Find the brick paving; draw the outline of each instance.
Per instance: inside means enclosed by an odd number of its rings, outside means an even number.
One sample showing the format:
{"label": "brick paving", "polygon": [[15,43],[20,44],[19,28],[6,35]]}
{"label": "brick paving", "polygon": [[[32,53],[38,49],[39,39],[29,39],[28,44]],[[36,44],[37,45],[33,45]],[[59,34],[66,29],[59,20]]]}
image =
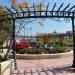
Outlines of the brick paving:
{"label": "brick paving", "polygon": [[17,59],[18,70],[15,70],[12,75],[75,75],[75,70],[71,68],[72,63],[73,59],[73,57],[71,56],[62,58],[50,59],[46,59],[32,60],[23,60]]}

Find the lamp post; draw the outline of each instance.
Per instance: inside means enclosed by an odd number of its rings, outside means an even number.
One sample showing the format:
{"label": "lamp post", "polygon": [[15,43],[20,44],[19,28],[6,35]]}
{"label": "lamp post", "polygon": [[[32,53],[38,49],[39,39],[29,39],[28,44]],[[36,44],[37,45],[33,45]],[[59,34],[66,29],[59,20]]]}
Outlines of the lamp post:
{"label": "lamp post", "polygon": [[53,34],[53,44],[55,47],[56,41],[56,31],[54,29]]}
{"label": "lamp post", "polygon": [[30,26],[30,35],[32,39],[32,28]]}
{"label": "lamp post", "polygon": [[29,29],[27,25],[27,39],[28,37],[28,33]]}
{"label": "lamp post", "polygon": [[30,42],[32,38],[32,33],[31,35],[32,28],[31,27],[29,28],[30,32],[29,42]]}

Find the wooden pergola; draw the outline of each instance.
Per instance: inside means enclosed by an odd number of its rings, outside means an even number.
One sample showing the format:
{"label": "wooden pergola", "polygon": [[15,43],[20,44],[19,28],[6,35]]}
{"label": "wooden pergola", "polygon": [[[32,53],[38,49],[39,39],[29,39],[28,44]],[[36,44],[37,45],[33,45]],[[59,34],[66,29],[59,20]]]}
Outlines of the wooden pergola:
{"label": "wooden pergola", "polygon": [[0,21],[3,20],[7,19],[5,17],[6,15],[8,19],[13,21],[12,37],[13,43],[13,56],[15,64],[15,68],[16,66],[16,57],[15,42],[15,20],[18,19],[34,18],[64,18],[69,19],[67,18],[71,19],[72,23],[73,37],[73,62],[72,67],[74,67],[75,69],[75,34],[74,36],[75,32],[75,31],[74,27],[75,29],[74,24],[75,12],[74,7],[75,9],[75,5],[74,4],[71,8],[70,5],[70,3],[64,7],[64,3],[61,4],[58,9],[55,10],[57,4],[55,3],[52,8],[52,9],[49,8],[50,4],[49,3],[46,5],[44,10],[42,10],[42,4],[39,4],[41,5],[37,7],[39,7],[39,11],[35,9],[37,8],[36,7],[34,3],[33,3],[32,7],[25,7],[24,9],[19,6],[19,10],[20,9],[18,12],[12,4],[11,9],[7,8],[9,7],[4,7],[7,9],[8,13],[4,13],[0,14],[0,18],[1,16]]}

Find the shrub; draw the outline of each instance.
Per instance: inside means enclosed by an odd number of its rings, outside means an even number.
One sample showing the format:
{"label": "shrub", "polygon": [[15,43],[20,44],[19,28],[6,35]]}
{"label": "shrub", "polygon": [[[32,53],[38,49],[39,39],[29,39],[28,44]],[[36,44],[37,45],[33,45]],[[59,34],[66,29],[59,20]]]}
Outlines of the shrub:
{"label": "shrub", "polygon": [[53,49],[49,52],[50,51],[40,48],[18,48],[16,49],[16,53],[23,54],[40,54],[45,53],[43,54],[56,53],[61,53],[70,51],[69,47],[63,46],[56,44],[58,45],[53,45]]}
{"label": "shrub", "polygon": [[[27,48],[23,49],[19,49],[15,52],[21,54],[43,54],[41,53],[45,54],[49,54],[49,52],[47,50],[39,48]],[[55,45],[52,51],[50,52],[53,53],[61,53],[70,51],[71,50],[67,47],[62,46],[58,45]]]}
{"label": "shrub", "polygon": [[73,43],[69,43],[68,46],[69,47],[73,47]]}
{"label": "shrub", "polygon": [[55,45],[54,47],[54,51],[53,49],[52,53],[61,53],[69,51],[68,47],[63,46],[59,45]]}
{"label": "shrub", "polygon": [[19,49],[17,53],[24,54],[37,54],[48,53],[46,50],[38,48],[28,48],[24,49]]}
{"label": "shrub", "polygon": [[25,53],[25,49],[18,49],[16,53],[19,54],[24,54]]}

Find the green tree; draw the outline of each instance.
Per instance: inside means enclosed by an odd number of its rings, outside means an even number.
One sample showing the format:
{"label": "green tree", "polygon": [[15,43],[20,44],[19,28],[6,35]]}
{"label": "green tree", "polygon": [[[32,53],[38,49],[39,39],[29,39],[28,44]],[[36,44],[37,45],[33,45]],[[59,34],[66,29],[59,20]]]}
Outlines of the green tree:
{"label": "green tree", "polygon": [[[8,20],[7,16],[3,17],[6,18],[4,20],[0,20],[0,45],[2,45],[3,44],[6,39],[7,41],[7,38],[11,35],[12,23],[10,20]],[[0,14],[7,13],[6,9],[0,5]],[[3,16],[0,16],[1,19]]]}

